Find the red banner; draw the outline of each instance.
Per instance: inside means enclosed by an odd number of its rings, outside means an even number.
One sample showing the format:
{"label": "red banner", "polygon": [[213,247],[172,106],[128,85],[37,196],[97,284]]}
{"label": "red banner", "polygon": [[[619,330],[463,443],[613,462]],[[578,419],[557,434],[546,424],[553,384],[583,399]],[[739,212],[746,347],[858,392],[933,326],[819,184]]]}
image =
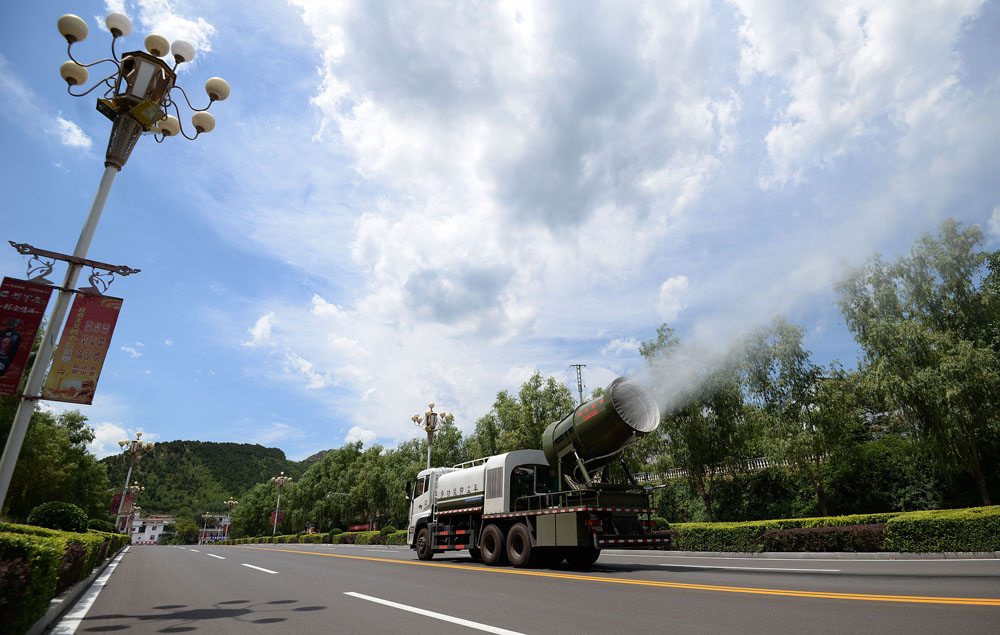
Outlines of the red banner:
{"label": "red banner", "polygon": [[122,494],[115,494],[111,505],[110,512],[111,515],[117,515],[119,511],[122,499]]}
{"label": "red banner", "polygon": [[84,404],[91,404],[122,303],[120,298],[82,294],[78,294],[74,301],[42,393],[42,399]]}
{"label": "red banner", "polygon": [[352,525],[348,527],[348,531],[368,531],[370,528],[370,524],[367,523],[363,524],[358,524]]}
{"label": "red banner", "polygon": [[5,395],[17,394],[29,354],[32,350],[36,335],[52,292],[51,287],[17,279],[4,277],[0,290],[0,394]]}
{"label": "red banner", "polygon": [[[270,515],[270,520],[269,522],[272,526],[275,525],[275,513],[277,512],[272,511]],[[277,524],[282,524],[283,511],[277,513]]]}

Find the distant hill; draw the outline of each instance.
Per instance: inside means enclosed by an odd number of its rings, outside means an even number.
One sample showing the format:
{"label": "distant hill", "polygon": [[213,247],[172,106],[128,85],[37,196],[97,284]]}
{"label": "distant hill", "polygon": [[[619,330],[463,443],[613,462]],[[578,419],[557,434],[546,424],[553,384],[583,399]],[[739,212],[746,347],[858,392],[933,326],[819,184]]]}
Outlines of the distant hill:
{"label": "distant hill", "polygon": [[302,460],[300,464],[306,468],[310,466],[314,463],[318,462],[325,456],[335,450],[330,449],[326,450],[322,450]]}
{"label": "distant hill", "polygon": [[[142,455],[136,465],[131,478],[146,489],[137,497],[137,504],[147,513],[189,513],[197,516],[206,511],[220,511],[224,508],[223,501],[233,497],[238,501],[241,495],[255,485],[283,472],[297,479],[305,471],[307,464],[288,460],[282,450],[254,444],[224,443],[193,441],[156,442],[153,450]],[[101,459],[107,468],[112,487],[119,493],[123,487],[128,467],[127,457],[120,455]]]}

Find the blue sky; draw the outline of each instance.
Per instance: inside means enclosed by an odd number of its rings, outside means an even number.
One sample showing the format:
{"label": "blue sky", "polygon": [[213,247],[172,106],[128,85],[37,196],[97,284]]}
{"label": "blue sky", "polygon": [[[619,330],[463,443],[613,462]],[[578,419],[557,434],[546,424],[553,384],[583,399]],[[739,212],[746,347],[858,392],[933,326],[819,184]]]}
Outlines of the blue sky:
{"label": "blue sky", "polygon": [[[502,389],[514,389],[536,369],[576,387],[570,364],[582,362],[588,390],[642,368],[636,347],[666,321],[701,351],[725,351],[739,334],[779,313],[805,328],[815,361],[855,365],[858,351],[835,306],[832,281],[876,251],[894,258],[949,216],[983,227],[989,249],[1000,249],[1000,125],[1000,9],[995,2],[590,2],[199,2],[7,2],[0,11],[0,171],[4,183],[3,239],[71,253],[100,178],[110,123],[94,109],[94,97],[70,98],[57,70],[67,54],[55,22],[65,12],[85,18],[91,34],[73,53],[90,61],[107,55],[110,38],[101,25],[107,12],[125,10],[135,26],[118,51],[139,49],[149,32],[193,42],[199,54],[180,68],[179,82],[200,103],[206,78],[222,75],[232,86],[232,97],[213,106],[217,128],[194,142],[144,137],[116,181],[88,256],[143,269],[111,286],[125,303],[93,405],[81,408],[99,434],[92,451],[109,454],[123,436],[142,429],[145,438],[256,442],[281,448],[295,460],[354,439],[391,445],[418,433],[408,418],[434,400],[468,432]],[[26,262],[11,248],[0,249],[3,274],[22,277]]]}

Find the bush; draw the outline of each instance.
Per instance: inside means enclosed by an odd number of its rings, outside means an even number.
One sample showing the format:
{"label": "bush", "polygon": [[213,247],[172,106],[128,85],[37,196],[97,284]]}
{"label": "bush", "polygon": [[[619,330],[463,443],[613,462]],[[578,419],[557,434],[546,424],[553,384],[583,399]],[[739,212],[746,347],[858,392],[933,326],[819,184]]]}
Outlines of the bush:
{"label": "bush", "polygon": [[286,543],[299,543],[301,538],[297,535],[290,535],[292,536],[287,536],[285,540]]}
{"label": "bush", "polygon": [[406,545],[407,531],[399,531],[384,537],[384,544],[391,545]]}
{"label": "bush", "polygon": [[770,530],[764,533],[762,538],[764,551],[779,552],[882,552],[886,534],[886,524],[870,524],[868,525],[840,526],[827,526]]}
{"label": "bush", "polygon": [[87,521],[87,528],[90,529],[100,531],[107,533],[118,533],[114,523],[106,520],[94,518]]}
{"label": "bush", "polygon": [[886,550],[890,551],[911,552],[987,552],[1000,550],[1000,506],[992,506],[955,510],[923,511],[904,514],[891,519],[887,524]]}
{"label": "bush", "polygon": [[64,540],[25,534],[0,533],[0,588],[3,592],[0,596],[0,624],[4,625],[4,632],[15,633],[25,633],[31,625],[45,614],[51,598],[55,596],[57,577],[66,546]]}
{"label": "bush", "polygon": [[660,516],[652,516],[653,526],[654,530],[664,530],[669,529],[669,525],[668,521],[664,518]]}
{"label": "bush", "polygon": [[334,528],[330,533],[331,535],[335,535],[339,534],[344,533],[342,529],[336,528]]}
{"label": "bush", "polygon": [[27,520],[27,524],[54,529],[83,533],[87,531],[87,515],[81,508],[71,503],[52,501],[35,507],[30,513]]}
{"label": "bush", "polygon": [[369,545],[374,544],[378,544],[377,542],[373,542],[373,538],[378,537],[380,533],[377,531],[364,531],[362,532],[358,532],[355,544]]}
{"label": "bush", "polygon": [[379,533],[382,537],[387,536],[396,533],[397,531],[396,527],[392,526],[393,525],[389,525],[382,528]]}

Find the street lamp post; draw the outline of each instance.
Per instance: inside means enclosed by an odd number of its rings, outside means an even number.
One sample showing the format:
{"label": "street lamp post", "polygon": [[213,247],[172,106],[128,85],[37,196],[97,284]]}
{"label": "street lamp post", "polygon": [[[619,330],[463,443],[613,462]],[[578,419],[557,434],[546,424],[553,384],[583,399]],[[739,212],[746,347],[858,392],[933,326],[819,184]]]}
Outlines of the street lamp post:
{"label": "street lamp post", "polygon": [[423,427],[427,434],[428,447],[427,458],[427,468],[431,468],[431,451],[434,435],[439,427],[441,422],[448,421],[453,419],[453,415],[444,412],[436,414],[433,410],[435,403],[429,403],[429,409],[422,417],[415,414],[411,418],[415,425]]}
{"label": "street lamp post", "polygon": [[291,481],[292,477],[284,475],[283,470],[279,476],[269,479],[278,487],[278,494],[274,516],[272,531],[272,536],[276,534],[276,529],[280,512],[280,501],[282,490],[285,484]]}
{"label": "street lamp post", "polygon": [[141,440],[142,432],[137,432],[134,440],[123,439],[119,441],[119,446],[121,447],[124,454],[129,456],[129,466],[123,488],[122,498],[119,504],[118,514],[116,516],[116,526],[120,526],[120,520],[126,511],[123,509],[128,491],[130,489],[128,484],[132,474],[133,469],[138,459],[143,453],[152,449],[154,445],[151,441],[144,444]]}
{"label": "street lamp post", "polygon": [[213,519],[214,515],[209,512],[207,512],[202,516],[203,520],[203,524],[202,539],[198,544],[202,544],[208,541],[208,533],[207,535],[208,525],[209,521]]}
{"label": "street lamp post", "polygon": [[223,502],[227,506],[228,512],[227,521],[225,535],[225,539],[228,540],[230,531],[231,531],[232,520],[231,516],[233,507],[239,503],[238,501],[231,499]]}
{"label": "street lamp post", "polygon": [[[76,15],[64,15],[58,19],[58,30],[67,41],[69,59],[59,68],[70,95],[83,97],[100,86],[106,87],[103,96],[97,100],[97,110],[113,121],[106,155],[105,170],[60,288],[33,364],[0,461],[0,509],[5,501],[16,464],[55,346],[56,336],[62,325],[82,267],[116,174],[123,168],[142,133],[150,131],[158,142],[179,134],[191,140],[215,127],[214,117],[206,111],[214,102],[226,99],[231,91],[229,85],[219,77],[210,78],[205,85],[210,105],[201,109],[194,108],[183,89],[175,85],[177,65],[194,59],[195,49],[190,43],[178,39],[171,46],[163,36],[152,34],[145,39],[146,52],[134,50],[119,57],[115,50],[116,43],[131,32],[131,21],[124,14],[112,13],[105,20],[112,37],[111,57],[83,65],[72,56],[72,45],[85,39],[88,33],[87,23]],[[105,63],[113,64],[113,72],[82,93],[73,93],[73,87],[85,84],[89,75],[88,68]],[[178,90],[193,113],[194,136],[188,136],[179,120],[180,112],[171,91]],[[172,52],[173,66],[160,59]],[[177,116],[166,114],[172,109]]]}
{"label": "street lamp post", "polygon": [[130,512],[128,519],[128,524],[125,532],[131,540],[133,522],[135,518],[141,514],[141,507],[135,505]]}

